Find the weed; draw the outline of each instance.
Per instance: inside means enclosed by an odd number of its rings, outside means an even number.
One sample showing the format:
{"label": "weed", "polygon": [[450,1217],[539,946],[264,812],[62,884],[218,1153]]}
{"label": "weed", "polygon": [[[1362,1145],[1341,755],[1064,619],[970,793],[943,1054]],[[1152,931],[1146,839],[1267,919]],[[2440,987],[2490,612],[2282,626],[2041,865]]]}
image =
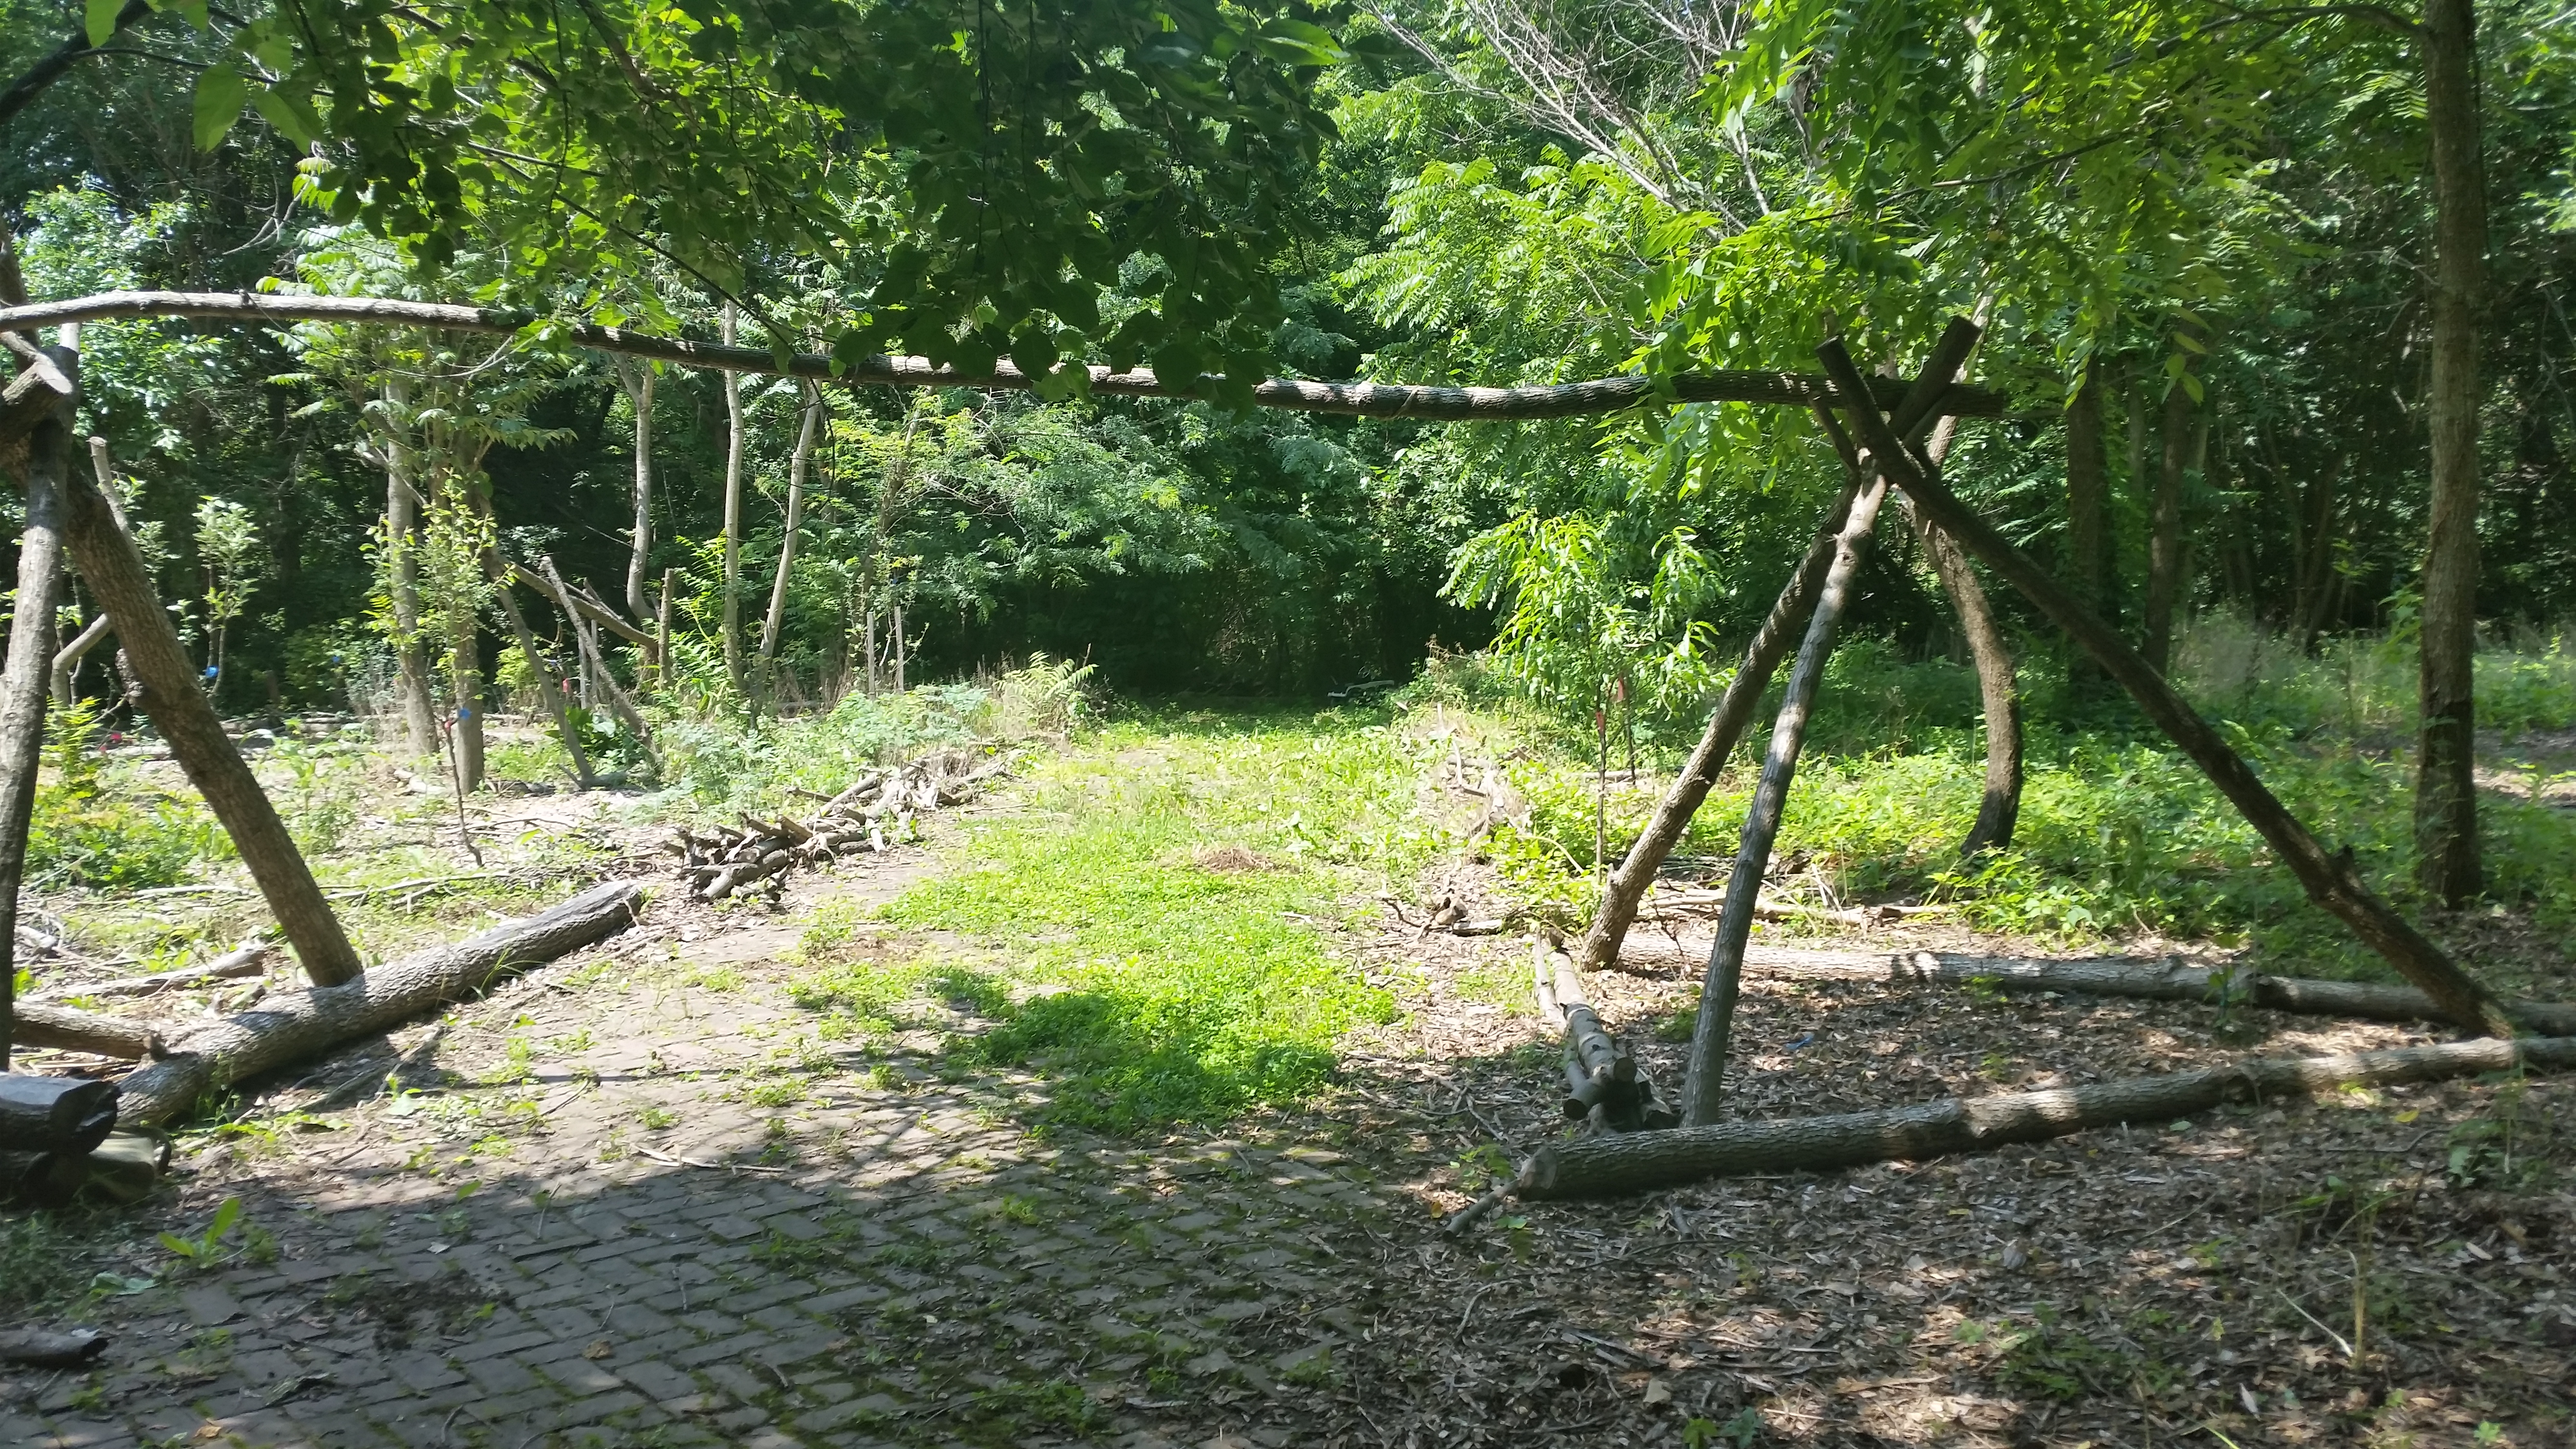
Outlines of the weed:
{"label": "weed", "polygon": [[158,1235],[160,1243],[193,1270],[205,1271],[232,1257],[235,1250],[228,1250],[224,1242],[240,1224],[243,1210],[239,1197],[228,1197],[218,1207],[206,1228],[196,1237],[186,1237],[166,1231]]}
{"label": "weed", "polygon": [[23,1313],[32,1316],[37,1307],[69,1300],[93,1279],[82,1234],[75,1229],[75,1219],[60,1213],[39,1211],[23,1214],[0,1215],[0,1318],[15,1319]]}
{"label": "weed", "polygon": [[658,1105],[644,1107],[637,1115],[638,1122],[649,1131],[663,1131],[678,1125],[680,1118],[676,1112]]}

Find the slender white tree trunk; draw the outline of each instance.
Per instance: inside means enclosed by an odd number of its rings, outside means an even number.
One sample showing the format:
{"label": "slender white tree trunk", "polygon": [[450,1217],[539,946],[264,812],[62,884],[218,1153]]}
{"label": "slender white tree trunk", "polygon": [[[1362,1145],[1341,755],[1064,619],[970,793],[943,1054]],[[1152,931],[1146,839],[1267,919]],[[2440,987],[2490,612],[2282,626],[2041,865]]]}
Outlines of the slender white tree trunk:
{"label": "slender white tree trunk", "polygon": [[[729,371],[722,374],[729,429],[723,501],[723,542],[721,644],[729,681],[738,694],[747,694],[741,646],[740,595],[740,555],[742,479],[746,434],[739,375]],[[737,322],[736,305],[727,302],[723,315],[722,340],[729,346],[735,341]]]}

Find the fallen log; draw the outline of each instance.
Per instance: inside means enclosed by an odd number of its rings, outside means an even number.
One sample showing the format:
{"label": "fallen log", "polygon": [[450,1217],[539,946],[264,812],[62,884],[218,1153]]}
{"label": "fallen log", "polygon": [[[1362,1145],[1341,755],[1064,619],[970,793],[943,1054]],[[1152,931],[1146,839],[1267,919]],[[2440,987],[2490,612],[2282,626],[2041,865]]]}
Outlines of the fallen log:
{"label": "fallen log", "polygon": [[16,1045],[83,1052],[104,1056],[135,1059],[156,1055],[163,1049],[162,1037],[146,1022],[72,1008],[51,1002],[26,1001],[16,1004],[14,1035]]}
{"label": "fallen log", "polygon": [[117,1124],[119,1093],[115,1083],[92,1079],[0,1073],[0,1149],[23,1151],[87,1153],[98,1147]]}
{"label": "fallen log", "polygon": [[1652,1082],[1640,1072],[1634,1058],[1605,1027],[1587,997],[1572,958],[1552,932],[1532,939],[1534,995],[1542,1017],[1564,1032],[1564,1069],[1569,1087],[1562,1108],[1568,1120],[1589,1121],[1594,1131],[1627,1132],[1674,1126],[1679,1117],[1657,1097]]}
{"label": "fallen log", "polygon": [[277,947],[271,943],[253,942],[203,964],[172,971],[134,977],[50,989],[37,1000],[54,1000],[152,995],[171,990],[194,988],[218,980],[246,978],[263,974]]}
{"label": "fallen log", "polygon": [[642,902],[642,889],[632,881],[603,883],[533,916],[494,927],[476,936],[375,968],[344,984],[278,993],[249,1010],[207,1024],[174,1041],[170,1053],[122,1080],[126,1124],[158,1124],[193,1107],[205,1094],[268,1072],[356,1037],[383,1031],[421,1013],[467,997],[514,970],[549,961],[620,931],[632,921]]}
{"label": "fallen log", "polygon": [[82,1367],[105,1350],[109,1342],[108,1336],[96,1329],[86,1328],[55,1332],[31,1327],[0,1331],[0,1362],[40,1368],[64,1369]]}
{"label": "fallen log", "polygon": [[767,882],[773,891],[781,889],[791,868],[819,866],[852,849],[882,853],[910,833],[918,816],[974,798],[986,782],[1009,771],[1007,759],[996,759],[968,769],[969,752],[945,748],[896,768],[872,770],[830,799],[810,818],[762,820],[743,813],[740,827],[681,828],[665,845],[681,857],[693,897],[716,901]]}
{"label": "fallen log", "polygon": [[[2061,960],[1922,951],[1884,953],[1809,951],[1755,946],[1749,949],[1746,962],[1767,974],[1796,978],[1970,985],[2017,993],[2055,992],[2218,1005],[2233,1003],[2293,1013],[2393,1022],[2446,1022],[2450,1019],[2423,991],[2407,986],[2289,977],[2187,964],[2175,958],[2102,957]],[[2505,1006],[2546,1036],[2576,1036],[2576,1004],[2509,999]]]}
{"label": "fallen log", "polygon": [[2130,1122],[2166,1123],[2235,1099],[2298,1096],[2348,1087],[2431,1081],[2516,1068],[2576,1067],[2576,1037],[2497,1038],[2313,1058],[2257,1058],[2222,1066],[2059,1089],[1949,1099],[1861,1113],[1719,1124],[1643,1134],[1594,1136],[1540,1149],[1523,1163],[1512,1192],[1525,1201],[1619,1196],[1727,1176],[1804,1170],[1823,1171],[1891,1160],[1914,1160],[1995,1149]]}

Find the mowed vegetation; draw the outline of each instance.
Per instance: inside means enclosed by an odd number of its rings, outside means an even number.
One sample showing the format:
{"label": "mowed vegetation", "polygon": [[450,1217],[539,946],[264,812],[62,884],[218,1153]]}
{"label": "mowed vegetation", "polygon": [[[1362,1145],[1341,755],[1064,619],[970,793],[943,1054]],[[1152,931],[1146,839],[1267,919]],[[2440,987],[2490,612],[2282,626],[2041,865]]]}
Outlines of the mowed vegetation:
{"label": "mowed vegetation", "polygon": [[1392,1018],[1393,998],[1359,969],[1339,929],[1389,891],[1405,893],[1444,842],[1413,807],[1424,744],[1382,711],[1156,711],[1118,721],[1035,763],[1007,815],[970,824],[939,872],[873,917],[908,943],[891,949],[851,912],[829,909],[808,931],[799,1001],[825,1015],[827,1031],[883,1036],[921,1021],[915,1003],[944,997],[967,1010],[943,1045],[954,1063],[1027,1070],[1038,1085],[1040,1119],[1114,1130],[1227,1119],[1243,1110],[1298,1101],[1331,1073],[1338,1039],[1353,1026]]}

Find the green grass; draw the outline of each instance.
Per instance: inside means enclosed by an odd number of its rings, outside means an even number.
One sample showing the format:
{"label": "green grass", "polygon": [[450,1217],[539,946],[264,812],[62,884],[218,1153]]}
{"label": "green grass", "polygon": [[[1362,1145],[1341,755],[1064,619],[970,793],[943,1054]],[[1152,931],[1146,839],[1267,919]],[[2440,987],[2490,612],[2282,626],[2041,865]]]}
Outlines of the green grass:
{"label": "green grass", "polygon": [[[1944,662],[1903,664],[1867,641],[1837,657],[1785,816],[1774,862],[1796,860],[1858,898],[1949,901],[1971,927],[2085,946],[2146,932],[2256,946],[2273,969],[2379,979],[2387,969],[2304,894],[2255,833],[2179,751],[2112,712],[2049,712],[2054,684],[2043,667],[2031,670],[2025,789],[2015,848],[1967,867],[1955,856],[1982,798],[1982,744],[1962,669]],[[2410,913],[2421,909],[2411,879],[2411,767],[2401,747],[2412,722],[2391,661],[2412,651],[2370,639],[2334,644],[2317,659],[2261,648],[2238,627],[2217,620],[2186,638],[2181,667],[2197,698],[2272,788],[2331,848],[2349,847],[2375,885]],[[1514,765],[1512,778],[1533,803],[1531,830],[1502,832],[1490,854],[1524,901],[1571,922],[1589,914],[1596,803],[1592,763],[1560,748]],[[2490,903],[2564,943],[2576,929],[2576,811],[2490,794],[2481,804]],[[2522,651],[2491,650],[2478,661],[2481,716],[2505,731],[2576,724],[2576,659],[2554,638]],[[1759,728],[1699,814],[1682,850],[1723,859],[1733,854],[1761,744]],[[1610,852],[1615,860],[1654,806],[1662,780],[1610,794]]]}
{"label": "green grass", "polygon": [[[846,1032],[883,1033],[934,1019],[922,1003],[945,1001],[972,1021],[950,1033],[951,1061],[1030,1070],[1045,1084],[1040,1120],[1130,1133],[1173,1122],[1213,1122],[1308,1095],[1331,1073],[1337,1039],[1353,1026],[1392,1018],[1393,1001],[1335,953],[1321,927],[1354,900],[1415,874],[1440,842],[1414,815],[1415,748],[1379,714],[1217,718],[1199,713],[1120,723],[1035,766],[1020,812],[976,826],[946,873],[913,889],[881,913],[895,928],[953,933],[967,949],[937,957],[873,948],[848,914],[819,918],[805,947],[815,969],[798,998]],[[1200,851],[1231,846],[1265,857],[1270,869],[1217,871],[1196,863]]]}

